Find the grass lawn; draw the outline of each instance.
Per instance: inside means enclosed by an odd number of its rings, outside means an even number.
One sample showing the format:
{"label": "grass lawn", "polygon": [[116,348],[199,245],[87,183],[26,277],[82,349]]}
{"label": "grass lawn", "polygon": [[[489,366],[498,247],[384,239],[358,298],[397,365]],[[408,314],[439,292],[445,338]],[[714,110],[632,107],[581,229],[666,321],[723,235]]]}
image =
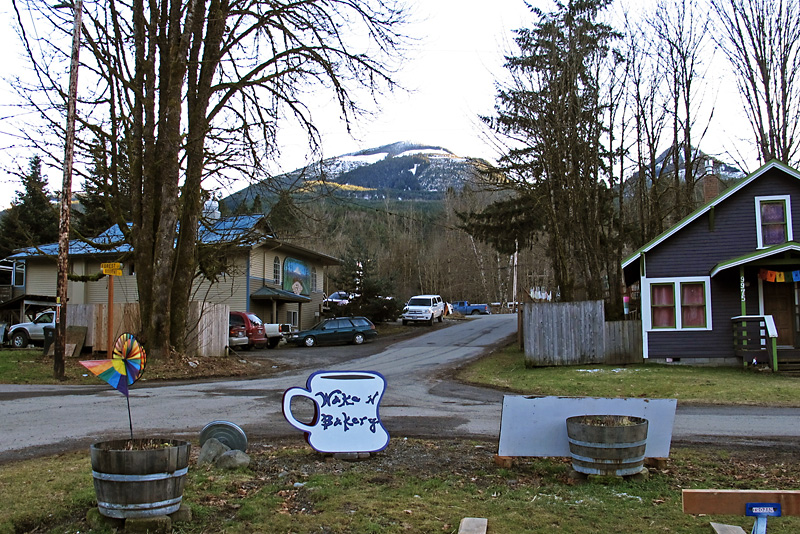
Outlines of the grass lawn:
{"label": "grass lawn", "polygon": [[[300,438],[289,441],[250,444],[251,467],[227,473],[196,465],[196,443],[193,449],[184,497],[193,512],[194,521],[176,526],[184,534],[219,532],[234,534],[258,532],[303,533],[456,533],[462,517],[486,517],[490,534],[614,532],[648,534],[679,533],[698,534],[710,532],[709,521],[739,525],[749,530],[754,520],[742,516],[698,517],[681,513],[681,488],[732,488],[765,489],[798,487],[800,473],[792,453],[779,451],[735,451],[675,449],[665,470],[651,470],[649,480],[601,484],[578,483],[568,477],[569,461],[561,458],[517,459],[511,468],[500,468],[492,460],[495,449],[492,443],[463,440],[434,441],[396,438],[386,450],[360,462],[338,461],[309,449]],[[106,527],[92,528],[84,519],[88,510],[95,506],[88,450],[0,466],[0,534],[28,532],[47,533],[111,533]],[[774,534],[800,533],[800,518],[783,517],[769,519],[769,531]]]}
{"label": "grass lawn", "polygon": [[618,366],[598,365],[559,367],[525,368],[524,353],[513,344],[467,366],[458,372],[458,378],[466,382],[504,389],[512,392],[529,395],[667,398],[676,398],[680,403],[741,405],[800,406],[800,377],[796,377],[729,367],[706,367],[660,364]]}
{"label": "grass lawn", "polygon": [[[362,462],[343,462],[315,452],[299,438],[250,443],[250,467],[227,473],[196,465],[197,446],[195,442],[184,497],[193,512],[194,521],[175,526],[182,534],[275,532],[286,533],[456,533],[462,517],[488,517],[490,534],[615,532],[644,534],[671,533],[703,534],[710,531],[709,521],[738,525],[749,532],[754,520],[741,516],[694,516],[681,513],[681,489],[799,489],[800,467],[796,460],[796,449],[723,449],[710,446],[674,447],[665,469],[651,469],[649,479],[608,484],[583,484],[569,477],[570,464],[567,458],[516,458],[511,468],[501,468],[492,461],[498,447],[495,441],[405,439],[394,435],[387,449]],[[526,394],[677,398],[682,403],[713,403],[800,406],[800,379],[739,369],[652,365],[618,367],[600,366],[526,369],[521,351],[509,346],[458,371],[460,379]],[[79,533],[112,534],[111,527],[93,527],[85,521],[87,511],[96,506],[88,450],[0,465],[0,534],[33,533]],[[0,383],[51,383],[53,363],[35,351],[1,351],[0,356]],[[769,533],[778,534],[800,533],[800,517],[770,518]],[[84,383],[97,385],[98,379],[91,375]]]}

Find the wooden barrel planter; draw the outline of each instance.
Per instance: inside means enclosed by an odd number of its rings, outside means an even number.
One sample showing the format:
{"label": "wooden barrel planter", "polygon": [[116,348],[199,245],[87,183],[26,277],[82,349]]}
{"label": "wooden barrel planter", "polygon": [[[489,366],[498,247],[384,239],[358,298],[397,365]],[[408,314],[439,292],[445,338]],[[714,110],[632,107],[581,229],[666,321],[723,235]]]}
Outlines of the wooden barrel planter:
{"label": "wooden barrel planter", "polygon": [[180,508],[189,459],[190,443],[185,441],[155,438],[107,441],[93,444],[90,449],[93,480],[100,513],[107,517],[127,519],[159,516],[174,513]]}
{"label": "wooden barrel planter", "polygon": [[567,433],[573,468],[577,472],[589,475],[627,476],[639,473],[643,466],[648,428],[648,420],[637,417],[614,415],[586,415],[567,418]]}

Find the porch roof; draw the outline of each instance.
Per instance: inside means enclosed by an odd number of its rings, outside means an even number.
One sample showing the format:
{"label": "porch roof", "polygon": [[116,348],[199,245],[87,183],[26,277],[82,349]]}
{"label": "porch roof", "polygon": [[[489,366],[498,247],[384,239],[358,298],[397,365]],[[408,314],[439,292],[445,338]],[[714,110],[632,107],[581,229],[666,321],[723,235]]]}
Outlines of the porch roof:
{"label": "porch roof", "polygon": [[264,286],[249,296],[252,300],[259,300],[289,302],[304,303],[311,302],[311,298],[306,296],[300,295],[287,291],[266,286]]}
{"label": "porch roof", "polygon": [[[800,254],[800,243],[793,241],[783,243],[776,245],[718,263],[710,272],[710,276],[713,277],[720,272],[727,269],[743,265],[752,264],[780,254],[789,253],[796,253]],[[800,255],[796,259],[800,264]]]}

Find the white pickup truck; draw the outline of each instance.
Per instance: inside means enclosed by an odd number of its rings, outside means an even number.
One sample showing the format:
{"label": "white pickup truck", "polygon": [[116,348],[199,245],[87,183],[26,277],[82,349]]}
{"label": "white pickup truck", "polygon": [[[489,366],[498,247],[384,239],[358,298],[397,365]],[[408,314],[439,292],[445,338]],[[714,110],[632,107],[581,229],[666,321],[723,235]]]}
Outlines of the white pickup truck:
{"label": "white pickup truck", "polygon": [[40,312],[32,322],[28,322],[16,324],[10,327],[6,337],[13,348],[26,348],[30,342],[39,346],[44,344],[44,328],[48,326],[55,327],[55,320],[56,314],[54,310]]}

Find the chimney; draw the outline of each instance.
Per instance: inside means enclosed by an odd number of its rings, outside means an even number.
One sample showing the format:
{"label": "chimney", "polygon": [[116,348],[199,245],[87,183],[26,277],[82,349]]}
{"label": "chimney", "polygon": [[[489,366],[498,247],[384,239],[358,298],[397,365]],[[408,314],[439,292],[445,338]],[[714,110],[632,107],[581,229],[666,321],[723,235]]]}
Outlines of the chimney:
{"label": "chimney", "polygon": [[719,179],[714,171],[714,161],[710,158],[706,160],[705,173],[703,180],[703,199],[704,203],[707,203],[719,195]]}

